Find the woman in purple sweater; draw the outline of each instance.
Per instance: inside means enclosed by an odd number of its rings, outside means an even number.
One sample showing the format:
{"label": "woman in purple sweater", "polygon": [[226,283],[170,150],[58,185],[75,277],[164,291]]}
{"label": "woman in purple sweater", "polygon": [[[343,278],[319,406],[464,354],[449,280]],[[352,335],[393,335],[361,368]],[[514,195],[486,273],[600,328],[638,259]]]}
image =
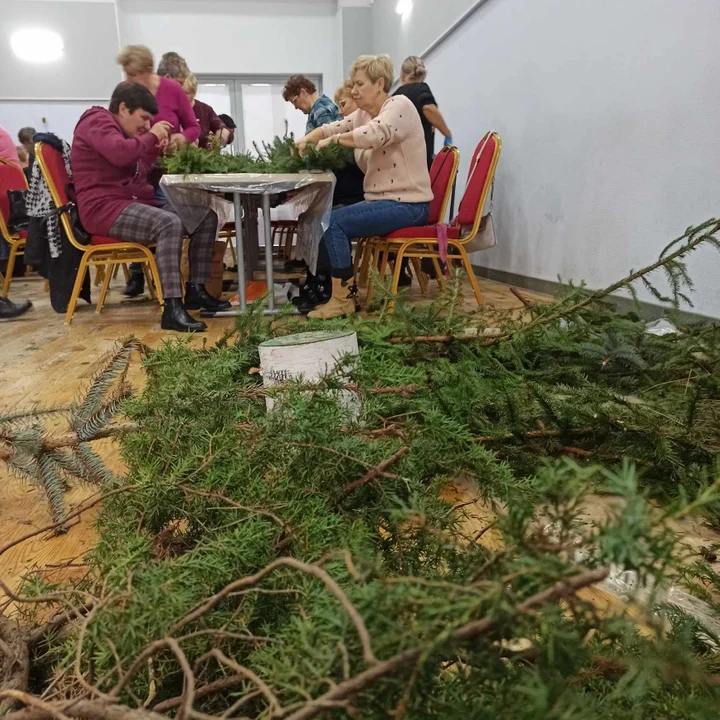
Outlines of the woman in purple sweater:
{"label": "woman in purple sweater", "polygon": [[[201,131],[200,126],[182,84],[188,73],[186,63],[175,53],[166,53],[161,60],[157,74],[154,70],[154,59],[150,49],[143,45],[128,45],[117,55],[117,61],[122,67],[128,81],[137,83],[147,88],[154,95],[158,108],[158,112],[153,119],[154,123],[165,121],[170,124],[171,132],[167,152],[174,152],[185,144],[199,141]],[[132,262],[130,279],[124,292],[127,297],[135,297],[144,293],[144,277],[141,264]],[[158,186],[163,171],[156,167],[150,178],[153,185]],[[166,201],[159,187],[156,191],[156,199],[162,203]]]}

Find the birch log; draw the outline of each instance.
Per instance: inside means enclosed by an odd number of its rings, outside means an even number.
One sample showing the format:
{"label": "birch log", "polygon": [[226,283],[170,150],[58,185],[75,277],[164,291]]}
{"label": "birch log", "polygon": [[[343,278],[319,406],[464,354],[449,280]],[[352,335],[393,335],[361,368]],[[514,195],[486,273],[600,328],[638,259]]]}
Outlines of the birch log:
{"label": "birch log", "polygon": [[[340,380],[347,378],[347,373],[352,367],[359,354],[357,336],[354,331],[317,331],[290,335],[266,341],[259,346],[260,361],[264,387],[271,388],[290,382],[314,384],[331,375]],[[348,390],[333,391],[342,407],[346,409],[353,420],[358,419],[360,412],[360,400],[356,394]],[[268,412],[273,410],[276,398],[267,397],[266,401]]]}

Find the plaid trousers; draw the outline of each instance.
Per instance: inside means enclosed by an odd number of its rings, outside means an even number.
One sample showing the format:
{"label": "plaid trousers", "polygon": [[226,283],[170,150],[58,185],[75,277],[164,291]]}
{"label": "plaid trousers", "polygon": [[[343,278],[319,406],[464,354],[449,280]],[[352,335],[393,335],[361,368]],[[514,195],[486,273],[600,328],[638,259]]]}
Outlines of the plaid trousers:
{"label": "plaid trousers", "polygon": [[[181,298],[183,294],[181,271],[181,259],[185,230],[179,217],[169,206],[160,208],[140,203],[132,203],[118,217],[111,228],[110,235],[124,241],[136,242],[145,245],[156,243],[156,259],[164,298]],[[190,283],[208,283],[211,279],[211,262],[214,245],[217,235],[217,216],[213,211],[209,211],[194,233],[190,237],[189,251]]]}

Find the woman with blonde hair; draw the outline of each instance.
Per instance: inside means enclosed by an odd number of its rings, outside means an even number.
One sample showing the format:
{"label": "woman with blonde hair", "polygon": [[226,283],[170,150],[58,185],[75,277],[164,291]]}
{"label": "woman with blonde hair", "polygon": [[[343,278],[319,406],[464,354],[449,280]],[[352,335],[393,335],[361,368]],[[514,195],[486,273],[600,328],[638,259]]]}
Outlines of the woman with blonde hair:
{"label": "woman with blonde hair", "polygon": [[[139,84],[147,88],[155,98],[158,108],[158,112],[153,119],[154,123],[166,120],[171,126],[168,148],[172,151],[187,143],[199,141],[201,130],[189,100],[180,82],[158,74],[154,71],[154,59],[151,50],[143,45],[128,45],[122,49],[116,58],[117,63],[122,66],[127,81]],[[144,277],[141,263],[132,263],[130,277],[124,293],[127,297],[136,297],[144,293]],[[162,172],[158,168],[151,173],[151,181],[156,187],[156,201],[165,204],[164,196],[158,186]],[[173,67],[179,71],[187,69],[181,57],[182,63],[176,61]],[[162,57],[167,60],[168,52]]]}
{"label": "woman with blonde hair", "polygon": [[358,237],[381,236],[405,227],[427,224],[432,193],[420,119],[410,100],[404,96],[390,97],[389,92],[393,82],[393,64],[387,56],[360,56],[354,63],[351,76],[353,83],[352,96],[359,108],[352,115],[314,130],[299,141],[298,146],[301,152],[311,143],[321,148],[334,142],[355,149],[356,161],[365,174],[364,185],[365,200],[358,204],[333,210],[329,227],[321,241],[321,255],[325,257],[332,270],[332,296],[329,302],[310,313],[308,317],[327,319],[346,315],[355,311],[354,289],[348,287],[353,274],[350,239]]}
{"label": "woman with blonde hair", "polygon": [[340,88],[338,88],[334,96],[334,100],[339,109],[342,118],[349,117],[358,107],[352,97],[352,91],[353,85],[352,81],[347,79]]}
{"label": "woman with blonde hair", "polygon": [[410,56],[403,63],[401,69],[401,87],[396,90],[394,96],[402,95],[410,99],[420,116],[423,128],[427,153],[428,169],[432,164],[434,157],[434,131],[436,127],[444,135],[447,144],[452,142],[452,134],[437,106],[433,93],[425,81],[427,72],[423,59],[417,56]]}
{"label": "woman with blonde hair", "polygon": [[184,89],[191,103],[195,115],[200,125],[201,131],[199,146],[206,149],[210,146],[211,136],[222,148],[233,141],[234,134],[219,117],[211,106],[196,99],[198,83],[196,76],[190,72],[183,84]]}

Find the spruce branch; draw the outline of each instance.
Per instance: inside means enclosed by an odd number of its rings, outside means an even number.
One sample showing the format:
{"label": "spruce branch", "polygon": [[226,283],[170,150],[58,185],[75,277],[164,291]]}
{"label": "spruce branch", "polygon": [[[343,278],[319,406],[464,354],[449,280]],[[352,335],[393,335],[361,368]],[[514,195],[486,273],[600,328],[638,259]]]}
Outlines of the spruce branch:
{"label": "spruce branch", "polygon": [[[347,681],[342,682],[320,697],[308,703],[302,708],[287,716],[286,720],[308,720],[323,712],[327,704],[345,700],[361,691],[371,683],[389,675],[405,670],[425,652],[427,646],[422,646],[403,651],[384,661],[378,663]],[[580,590],[603,581],[610,572],[605,567],[593,570],[589,570],[561,581],[517,605],[510,613],[514,615],[527,614],[544,605],[573,596]],[[498,619],[488,616],[482,619],[470,622],[449,632],[448,642],[467,642],[490,632],[498,623]]]}

